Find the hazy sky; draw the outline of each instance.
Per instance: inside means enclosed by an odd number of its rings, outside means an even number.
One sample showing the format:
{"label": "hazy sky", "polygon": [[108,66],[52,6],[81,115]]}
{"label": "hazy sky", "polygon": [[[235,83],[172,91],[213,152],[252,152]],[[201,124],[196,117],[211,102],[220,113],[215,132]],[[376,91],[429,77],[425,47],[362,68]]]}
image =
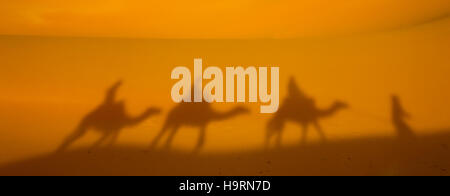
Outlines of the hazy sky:
{"label": "hazy sky", "polygon": [[367,0],[363,1],[359,0],[263,0],[167,0],[162,1],[148,0],[13,0],[0,0],[0,34],[17,35],[45,35],[137,37],[164,38],[278,38],[329,35],[377,30],[399,26],[409,25],[444,15],[450,12],[450,0]]}

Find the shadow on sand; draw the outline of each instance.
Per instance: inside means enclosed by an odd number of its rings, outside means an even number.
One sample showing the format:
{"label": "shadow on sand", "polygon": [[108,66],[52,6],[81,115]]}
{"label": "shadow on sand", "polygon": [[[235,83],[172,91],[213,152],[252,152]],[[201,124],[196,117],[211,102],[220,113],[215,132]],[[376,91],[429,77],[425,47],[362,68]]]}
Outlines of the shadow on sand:
{"label": "shadow on sand", "polygon": [[101,145],[109,140],[109,146],[112,146],[118,138],[121,131],[125,128],[136,126],[152,116],[160,113],[160,110],[156,108],[150,108],[137,117],[132,117],[127,114],[124,101],[117,101],[116,98],[117,91],[123,82],[119,81],[107,90],[104,101],[94,110],[85,116],[74,132],[66,138],[57,150],[57,152],[61,152],[67,149],[72,144],[85,135],[88,131],[93,130],[101,133],[102,137],[91,147],[91,150]]}
{"label": "shadow on sand", "polygon": [[[390,138],[362,138],[305,145],[307,126],[313,124],[325,140],[325,135],[320,128],[319,119],[333,116],[337,111],[347,108],[347,104],[337,101],[329,109],[320,109],[315,106],[314,100],[304,95],[292,79],[289,88],[289,94],[278,111],[269,122],[267,126],[267,144],[273,135],[281,135],[286,121],[298,122],[304,129],[303,145],[280,148],[272,150],[251,150],[235,152],[206,154],[193,154],[186,152],[169,151],[168,148],[159,151],[151,150],[147,152],[142,147],[124,146],[112,146],[97,149],[93,154],[90,148],[66,151],[67,147],[91,129],[102,132],[103,136],[94,146],[99,145],[109,138],[114,142],[122,128],[139,124],[153,114],[159,113],[157,109],[149,109],[137,118],[126,115],[124,103],[115,101],[115,94],[121,83],[116,84],[108,90],[105,101],[95,110],[85,117],[74,134],[67,138],[61,146],[59,152],[5,165],[0,167],[0,176],[7,175],[143,175],[196,176],[243,176],[285,175],[289,176],[308,175],[450,175],[450,129],[421,131],[439,133],[439,134],[417,137],[405,120],[411,116],[404,110],[398,96],[392,96],[392,122],[398,137]],[[211,121],[224,120],[248,112],[245,108],[238,107],[227,112],[216,112],[209,103],[181,103],[170,111],[162,130],[152,143],[154,148],[164,135],[169,134],[165,145],[169,147],[173,138],[181,126],[194,126],[200,128],[200,136],[195,151],[200,150],[205,142],[206,127]],[[278,138],[277,143],[282,143]]]}
{"label": "shadow on sand", "polygon": [[401,103],[400,99],[397,95],[393,95],[392,98],[392,122],[397,134],[398,139],[403,141],[414,140],[416,137],[412,128],[411,127],[406,121],[407,120],[411,118],[411,116],[403,107]]}

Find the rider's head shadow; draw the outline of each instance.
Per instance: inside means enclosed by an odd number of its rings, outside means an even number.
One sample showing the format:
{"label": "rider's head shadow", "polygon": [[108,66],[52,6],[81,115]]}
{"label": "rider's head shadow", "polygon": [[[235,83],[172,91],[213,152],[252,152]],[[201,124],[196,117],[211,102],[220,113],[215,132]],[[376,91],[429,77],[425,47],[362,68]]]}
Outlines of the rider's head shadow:
{"label": "rider's head shadow", "polygon": [[121,80],[113,85],[107,90],[104,101],[99,106],[84,117],[76,129],[63,143],[59,148],[58,151],[62,151],[69,147],[73,143],[85,135],[88,131],[93,130],[99,132],[103,136],[90,148],[92,149],[106,142],[108,142],[110,146],[117,140],[121,131],[125,128],[136,126],[140,124],[150,117],[161,112],[158,108],[149,108],[139,115],[134,117],[127,114],[126,109],[126,103],[122,100],[116,100],[116,95],[119,88],[122,84]]}
{"label": "rider's head shadow", "polygon": [[265,144],[266,148],[269,147],[271,139],[274,138],[277,146],[281,146],[282,133],[287,122],[293,122],[299,124],[302,128],[302,134],[301,145],[306,143],[308,127],[312,125],[316,128],[322,140],[326,141],[326,136],[319,123],[319,120],[334,116],[338,112],[349,107],[347,103],[340,101],[335,101],[330,107],[323,109],[317,107],[314,98],[310,97],[301,90],[293,77],[291,79],[288,86],[288,96],[283,101],[278,111],[267,124],[266,129],[266,139]]}

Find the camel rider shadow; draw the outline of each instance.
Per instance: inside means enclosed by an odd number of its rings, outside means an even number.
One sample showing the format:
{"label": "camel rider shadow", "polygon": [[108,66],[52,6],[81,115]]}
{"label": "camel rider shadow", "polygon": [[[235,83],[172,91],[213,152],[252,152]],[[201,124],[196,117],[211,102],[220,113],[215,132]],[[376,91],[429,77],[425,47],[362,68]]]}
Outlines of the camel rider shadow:
{"label": "camel rider shadow", "polygon": [[119,87],[120,87],[123,82],[119,81],[110,88],[107,92],[104,102],[93,111],[86,116],[84,118],[73,133],[65,139],[62,145],[58,148],[58,152],[64,151],[66,149],[74,142],[82,137],[91,129],[100,132],[103,136],[89,149],[91,150],[101,145],[109,139],[109,145],[113,145],[118,138],[120,133],[124,128],[136,126],[144,121],[153,115],[160,113],[160,110],[155,108],[150,108],[137,117],[131,117],[126,113],[125,104],[123,101],[116,101],[116,94]]}
{"label": "camel rider shadow", "polygon": [[[164,149],[169,149],[174,138],[177,133],[181,127],[186,126],[194,127],[199,128],[200,134],[195,147],[193,153],[199,152],[205,143],[206,133],[208,124],[214,121],[221,121],[229,119],[239,115],[249,113],[249,110],[244,107],[237,107],[233,109],[226,112],[220,112],[213,109],[212,104],[207,102],[204,99],[203,102],[182,102],[177,105],[169,112],[163,127],[159,133],[154,139],[150,146],[151,150],[155,149],[161,139],[165,135],[169,135],[164,145]],[[189,96],[193,95],[194,90],[191,87],[191,94],[187,95]]]}
{"label": "camel rider shadow", "polygon": [[288,96],[284,100],[279,109],[268,123],[266,129],[266,138],[265,145],[268,149],[272,138],[276,138],[276,146],[279,147],[281,146],[282,133],[287,122],[294,122],[300,124],[302,127],[302,136],[301,143],[302,145],[306,144],[308,128],[311,124],[315,127],[323,141],[326,141],[326,137],[319,123],[319,120],[325,118],[332,116],[341,110],[349,107],[345,102],[337,101],[327,109],[321,109],[316,106],[315,100],[309,97],[300,90],[295,81],[292,77],[288,87]]}

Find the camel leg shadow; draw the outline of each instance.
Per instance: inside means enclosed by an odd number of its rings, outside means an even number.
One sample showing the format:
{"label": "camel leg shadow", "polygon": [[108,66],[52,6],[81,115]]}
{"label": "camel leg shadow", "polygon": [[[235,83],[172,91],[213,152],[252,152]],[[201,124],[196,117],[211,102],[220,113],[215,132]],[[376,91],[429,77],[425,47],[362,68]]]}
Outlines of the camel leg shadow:
{"label": "camel leg shadow", "polygon": [[205,143],[206,131],[206,127],[204,126],[200,128],[200,131],[198,140],[196,145],[192,153],[193,154],[198,154],[201,150],[203,147]]}
{"label": "camel leg shadow", "polygon": [[56,153],[62,152],[67,149],[70,145],[82,137],[87,133],[88,129],[88,127],[84,126],[79,126],[81,127],[77,128],[75,132],[70,135],[70,136],[66,138],[59,148],[57,149]]}
{"label": "camel leg shadow", "polygon": [[173,126],[165,125],[159,133],[154,139],[152,143],[150,144],[149,149],[150,150],[155,150],[162,137],[168,133],[166,132],[170,132],[165,144],[164,148],[167,150],[170,149],[170,146],[179,128],[179,126]]}
{"label": "camel leg shadow", "polygon": [[327,138],[322,128],[318,122],[317,121],[313,121],[315,122],[313,123],[321,139],[321,140],[323,143],[327,142]]}
{"label": "camel leg shadow", "polygon": [[282,132],[280,131],[276,131],[278,132],[268,132],[268,134],[266,136],[264,144],[265,151],[267,151],[271,149],[271,145],[272,141],[274,141],[274,145],[273,145],[275,149],[280,149],[282,144]]}
{"label": "camel leg shadow", "polygon": [[282,148],[281,147],[282,139],[282,135],[281,132],[277,133],[275,140],[276,139],[275,147],[278,149]]}
{"label": "camel leg shadow", "polygon": [[96,141],[89,149],[88,152],[91,153],[100,146],[112,136],[114,137],[114,135],[112,134],[104,134],[101,138]]}
{"label": "camel leg shadow", "polygon": [[[303,124],[302,127],[302,134],[300,144],[301,146],[305,146],[307,144],[308,128],[308,124]],[[313,124],[318,133],[321,140],[324,144],[327,140],[326,136],[325,134],[319,123],[316,121],[314,121]]]}
{"label": "camel leg shadow", "polygon": [[301,146],[305,146],[307,141],[308,130],[308,126],[307,124],[303,124],[302,127],[302,131],[300,144]]}
{"label": "camel leg shadow", "polygon": [[179,126],[174,126],[170,131],[170,132],[165,144],[164,149],[169,150],[170,150],[171,146],[172,143],[174,138],[175,138],[175,136],[179,129]]}
{"label": "camel leg shadow", "polygon": [[150,144],[149,149],[150,150],[154,150],[159,142],[166,132],[167,132],[168,128],[166,125],[158,134],[153,140],[154,141]]}
{"label": "camel leg shadow", "polygon": [[107,145],[108,147],[112,147],[117,141],[119,137],[119,132],[117,131],[113,133],[110,138],[111,138]]}

